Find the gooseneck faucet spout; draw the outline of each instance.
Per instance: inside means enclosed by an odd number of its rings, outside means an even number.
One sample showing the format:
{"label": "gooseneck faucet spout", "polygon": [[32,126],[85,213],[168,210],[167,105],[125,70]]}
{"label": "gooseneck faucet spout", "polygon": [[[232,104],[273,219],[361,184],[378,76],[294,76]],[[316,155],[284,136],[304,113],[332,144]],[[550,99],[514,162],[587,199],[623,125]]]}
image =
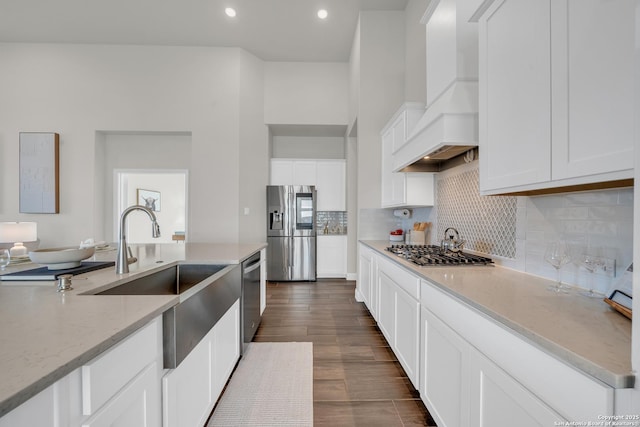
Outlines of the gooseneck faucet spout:
{"label": "gooseneck faucet spout", "polygon": [[115,269],[116,267],[116,274],[124,274],[129,272],[128,254],[127,249],[128,249],[125,232],[126,224],[126,218],[131,211],[140,210],[146,213],[152,222],[152,237],[156,238],[160,236],[160,229],[153,211],[145,206],[139,205],[134,205],[125,209],[122,213],[120,219],[119,230],[118,248]]}

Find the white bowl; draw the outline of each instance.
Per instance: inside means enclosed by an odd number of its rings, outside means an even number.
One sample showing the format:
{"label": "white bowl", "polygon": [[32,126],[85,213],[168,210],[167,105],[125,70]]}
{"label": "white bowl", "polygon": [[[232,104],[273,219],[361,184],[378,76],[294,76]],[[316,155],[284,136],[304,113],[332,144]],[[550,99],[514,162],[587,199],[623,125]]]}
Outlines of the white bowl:
{"label": "white bowl", "polygon": [[82,260],[89,258],[95,254],[95,246],[91,246],[86,248],[70,247],[43,249],[36,250],[29,252],[29,258],[35,263],[47,265],[48,269],[52,270],[56,270],[72,268],[80,266]]}

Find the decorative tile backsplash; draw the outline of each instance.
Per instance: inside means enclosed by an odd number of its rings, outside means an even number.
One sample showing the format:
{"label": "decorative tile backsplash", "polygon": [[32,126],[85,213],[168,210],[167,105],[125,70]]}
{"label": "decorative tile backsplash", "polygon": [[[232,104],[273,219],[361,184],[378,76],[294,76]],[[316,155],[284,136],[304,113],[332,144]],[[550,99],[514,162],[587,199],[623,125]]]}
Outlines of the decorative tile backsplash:
{"label": "decorative tile backsplash", "polygon": [[458,230],[462,239],[466,241],[465,248],[475,251],[512,259],[516,257],[516,227],[517,201],[515,196],[480,196],[479,191],[478,167],[461,173],[444,176],[437,181],[437,227],[436,238],[442,239],[447,228],[452,227]]}
{"label": "decorative tile backsplash", "polygon": [[318,211],[316,214],[316,229],[318,234],[347,234],[347,212],[341,211]]}
{"label": "decorative tile backsplash", "polygon": [[633,188],[626,188],[535,196],[480,196],[478,161],[438,173],[436,184],[436,203],[434,207],[414,208],[410,219],[401,219],[393,216],[393,209],[360,209],[358,213],[358,238],[366,240],[388,240],[390,231],[396,228],[410,229],[415,221],[431,221],[434,225],[427,242],[438,245],[447,227],[455,227],[466,242],[465,248],[491,256],[497,264],[553,280],[557,278],[555,269],[543,260],[546,246],[553,240],[564,240],[573,248],[586,246],[597,247],[605,257],[615,261],[615,276],[599,273],[590,274],[575,258],[561,269],[561,281],[587,289],[592,288],[603,294],[607,294],[612,286],[622,275],[633,259],[633,215],[634,193]]}

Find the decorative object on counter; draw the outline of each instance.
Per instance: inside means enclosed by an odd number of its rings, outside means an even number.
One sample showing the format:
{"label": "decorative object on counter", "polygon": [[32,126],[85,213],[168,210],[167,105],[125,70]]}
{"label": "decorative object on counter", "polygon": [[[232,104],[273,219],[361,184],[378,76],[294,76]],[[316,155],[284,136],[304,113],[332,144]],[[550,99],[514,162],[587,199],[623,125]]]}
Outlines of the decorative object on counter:
{"label": "decorative object on counter", "polygon": [[112,261],[82,261],[79,267],[72,268],[61,270],[51,270],[46,267],[41,267],[33,269],[6,274],[0,276],[0,280],[5,281],[42,281],[57,280],[58,277],[65,274],[70,274],[77,275],[113,266],[116,264]]}
{"label": "decorative object on counter", "polygon": [[461,239],[458,230],[452,227],[445,229],[444,238],[441,242],[441,249],[444,251],[448,251],[456,253],[462,251],[465,243],[465,241]]}
{"label": "decorative object on counter", "polygon": [[0,243],[14,243],[14,246],[10,250],[11,257],[14,258],[27,257],[27,248],[22,244],[25,242],[37,241],[37,223],[33,222],[0,222]]}
{"label": "decorative object on counter", "polygon": [[49,270],[62,270],[77,267],[81,265],[81,261],[89,258],[93,256],[95,252],[95,246],[90,246],[88,247],[68,247],[44,249],[37,250],[29,252],[29,257],[34,263],[46,265]]}
{"label": "decorative object on counter", "polygon": [[7,265],[9,265],[11,259],[9,250],[7,249],[3,249],[1,250],[0,251],[0,271],[5,270]]}
{"label": "decorative object on counter", "polygon": [[561,283],[560,269],[570,261],[567,245],[564,241],[554,241],[548,245],[544,255],[544,260],[556,269],[557,281],[555,284],[549,286],[547,289],[557,293],[569,293],[569,287]]}
{"label": "decorative object on counter", "polygon": [[431,222],[414,222],[412,230],[408,230],[405,234],[405,244],[424,245],[427,241],[427,234],[431,228]]}
{"label": "decorative object on counter", "polygon": [[618,290],[614,290],[612,294],[609,298],[605,298],[604,301],[608,304],[614,309],[622,314],[627,318],[632,319],[632,297],[624,292]]}
{"label": "decorative object on counter", "polygon": [[610,293],[609,297],[603,300],[614,309],[622,314],[627,318],[632,319],[632,309],[633,287],[633,263],[631,263],[622,276],[616,280]]}
{"label": "decorative object on counter", "polygon": [[604,266],[604,262],[600,255],[600,251],[598,248],[590,247],[586,247],[580,255],[579,261],[581,266],[585,268],[589,272],[588,279],[588,290],[586,291],[580,292],[581,295],[593,298],[602,298],[602,295],[596,292],[593,285],[595,272]]}
{"label": "decorative object on counter", "polygon": [[161,208],[161,193],[157,191],[148,190],[142,189],[137,189],[137,194],[138,204],[143,206],[155,212],[160,212]]}
{"label": "decorative object on counter", "polygon": [[20,132],[19,137],[19,212],[24,213],[59,213],[59,134],[55,133],[35,132]]}
{"label": "decorative object on counter", "polygon": [[389,240],[392,242],[403,242],[404,240],[404,233],[402,229],[398,229],[391,231],[389,234]]}

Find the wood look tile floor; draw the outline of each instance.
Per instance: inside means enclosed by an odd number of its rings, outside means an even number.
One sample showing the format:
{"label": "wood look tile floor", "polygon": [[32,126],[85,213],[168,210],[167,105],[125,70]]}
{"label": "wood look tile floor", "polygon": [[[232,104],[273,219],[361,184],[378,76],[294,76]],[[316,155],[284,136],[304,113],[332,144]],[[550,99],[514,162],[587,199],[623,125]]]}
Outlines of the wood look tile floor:
{"label": "wood look tile floor", "polygon": [[354,301],[355,281],[322,279],[315,282],[267,282],[267,307],[253,341],[272,342],[313,342],[314,386],[314,426],[382,426],[436,426],[420,398],[364,304]]}

